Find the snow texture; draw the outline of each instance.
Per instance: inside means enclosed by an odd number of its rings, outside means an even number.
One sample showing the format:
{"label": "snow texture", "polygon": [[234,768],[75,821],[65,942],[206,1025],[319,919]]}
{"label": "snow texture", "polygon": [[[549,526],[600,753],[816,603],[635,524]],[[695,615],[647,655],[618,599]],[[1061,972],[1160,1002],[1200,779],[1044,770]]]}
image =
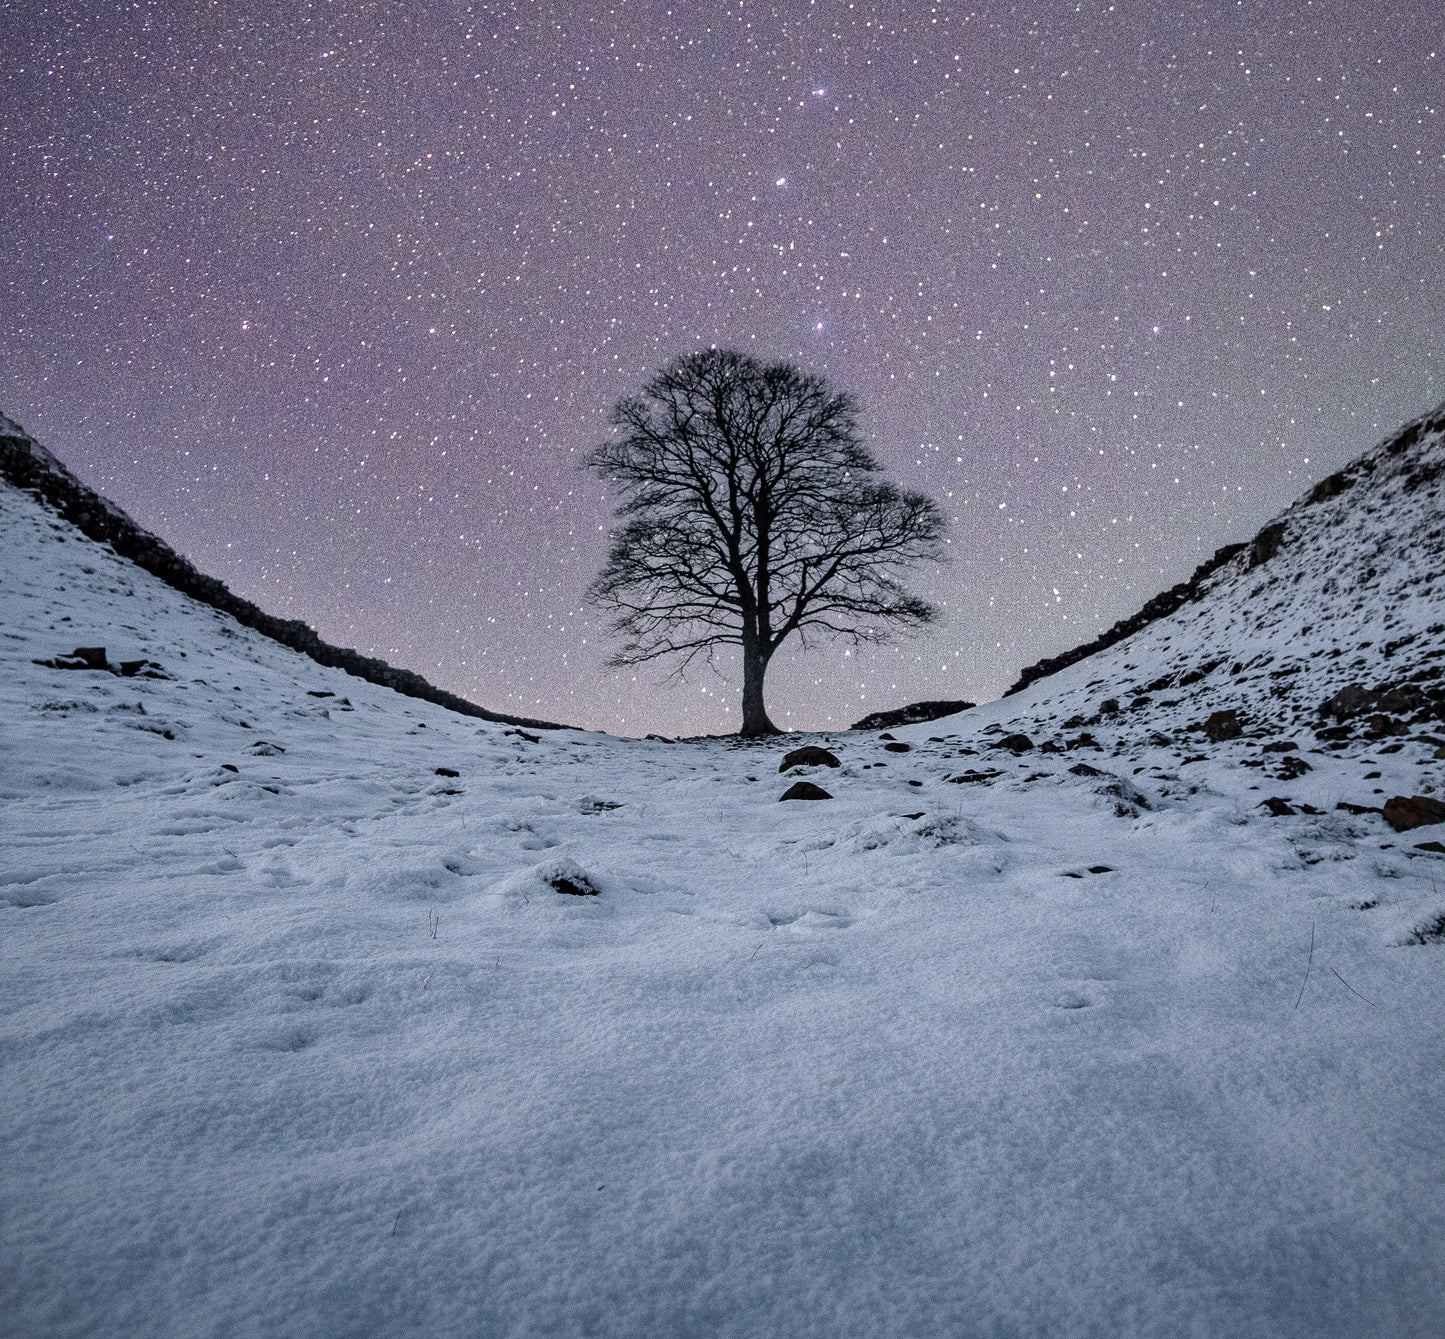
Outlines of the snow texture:
{"label": "snow texture", "polygon": [[[1392,795],[1442,794],[1441,422],[1402,447],[1361,458],[1349,487],[1288,511],[1274,552],[1225,564],[1196,602],[1005,701],[895,732],[906,753],[862,732],[818,736],[843,765],[777,772],[798,740],[657,742],[482,724],[323,667],[169,588],[12,488],[0,486],[0,990],[4,990],[1,1333],[18,1336],[1208,1336],[1437,1335],[1445,1237],[1444,856],[1421,848],[1445,826],[1395,834],[1372,809]],[[1318,716],[1318,704],[1354,681],[1371,693],[1413,683],[1384,728]],[[813,777],[836,799],[779,804],[791,781]],[[104,647],[110,669],[60,669],[74,649]],[[1228,709],[1241,733],[1197,728]]]}

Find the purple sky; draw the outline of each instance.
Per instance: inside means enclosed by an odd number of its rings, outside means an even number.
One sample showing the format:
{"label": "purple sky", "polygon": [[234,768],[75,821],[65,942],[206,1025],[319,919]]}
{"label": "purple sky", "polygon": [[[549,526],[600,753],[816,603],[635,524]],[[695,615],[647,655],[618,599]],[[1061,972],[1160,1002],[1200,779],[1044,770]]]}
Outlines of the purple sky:
{"label": "purple sky", "polygon": [[602,561],[614,498],[578,467],[614,401],[675,355],[714,343],[796,361],[859,397],[869,444],[899,483],[937,496],[952,519],[949,566],[920,574],[918,589],[946,607],[937,629],[896,649],[780,655],[769,678],[769,711],[780,724],[820,728],[918,698],[997,696],[1025,663],[1088,639],[1394,427],[1445,398],[1445,46],[1437,0],[1163,4],[681,3],[61,3],[1,0],[0,139],[8,187],[0,198],[0,404],[81,475],[243,596],[490,706],[629,734],[736,729],[736,676],[605,670],[606,624],[579,597]]}

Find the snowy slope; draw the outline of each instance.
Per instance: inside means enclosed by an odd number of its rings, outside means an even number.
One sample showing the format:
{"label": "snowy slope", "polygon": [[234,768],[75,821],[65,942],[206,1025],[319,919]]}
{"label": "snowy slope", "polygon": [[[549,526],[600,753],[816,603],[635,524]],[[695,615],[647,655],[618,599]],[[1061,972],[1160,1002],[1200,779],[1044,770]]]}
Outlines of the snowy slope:
{"label": "snowy slope", "polygon": [[[1279,552],[1133,639],[1001,702],[894,734],[822,736],[843,764],[779,776],[787,741],[662,743],[481,724],[320,666],[160,584],[12,489],[0,487],[0,1091],[6,1134],[0,1332],[18,1335],[347,1336],[1435,1335],[1445,1244],[1445,1037],[1440,1018],[1445,857],[1418,848],[1445,825],[1402,832],[1334,805],[1442,792],[1439,721],[1370,740],[1356,716],[1341,739],[1317,740],[1303,722],[1337,688],[1438,667],[1440,599],[1415,524],[1439,508],[1400,478],[1372,516],[1337,497],[1296,510]],[[96,646],[138,674],[36,665]],[[1214,742],[1184,727],[1232,706],[1244,733]],[[777,803],[795,775],[827,787],[830,802]],[[1131,701],[1166,671],[1182,679],[1229,647],[1230,664]],[[1334,537],[1349,525],[1379,552],[1356,565]],[[1380,468],[1354,497],[1391,487]]]}

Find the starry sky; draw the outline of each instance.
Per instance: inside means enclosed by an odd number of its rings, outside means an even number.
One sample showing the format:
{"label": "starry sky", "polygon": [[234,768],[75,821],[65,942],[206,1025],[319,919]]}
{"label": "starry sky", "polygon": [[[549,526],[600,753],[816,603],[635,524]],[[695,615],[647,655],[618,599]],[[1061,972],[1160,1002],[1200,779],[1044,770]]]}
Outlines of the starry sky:
{"label": "starry sky", "polygon": [[898,0],[582,0],[498,3],[0,0],[0,144],[7,186],[0,201],[0,408],[197,565],[264,607],[492,707],[628,734],[726,732],[739,724],[735,665],[663,683],[663,669],[609,670],[606,620],[580,598],[603,561],[616,496],[580,467],[615,401],[676,355],[717,344],[821,373],[861,401],[866,441],[896,482],[937,497],[950,517],[948,565],[918,573],[917,589],[944,609],[935,629],[895,648],[779,653],[768,679],[770,715],[785,727],[824,728],[915,699],[997,697],[1024,664],[1092,637],[1400,423],[1445,399],[1445,33],[1437,0],[1222,0],[960,5]]}

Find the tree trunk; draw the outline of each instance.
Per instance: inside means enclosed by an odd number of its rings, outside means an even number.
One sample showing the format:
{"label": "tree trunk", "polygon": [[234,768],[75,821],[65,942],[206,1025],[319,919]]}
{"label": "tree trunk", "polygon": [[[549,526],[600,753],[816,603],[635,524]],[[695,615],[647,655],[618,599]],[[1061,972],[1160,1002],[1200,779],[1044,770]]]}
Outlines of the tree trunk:
{"label": "tree trunk", "polygon": [[755,645],[748,645],[745,640],[743,652],[744,667],[742,701],[742,724],[739,734],[744,737],[757,737],[783,733],[771,721],[767,714],[764,701],[764,682],[769,656]]}

